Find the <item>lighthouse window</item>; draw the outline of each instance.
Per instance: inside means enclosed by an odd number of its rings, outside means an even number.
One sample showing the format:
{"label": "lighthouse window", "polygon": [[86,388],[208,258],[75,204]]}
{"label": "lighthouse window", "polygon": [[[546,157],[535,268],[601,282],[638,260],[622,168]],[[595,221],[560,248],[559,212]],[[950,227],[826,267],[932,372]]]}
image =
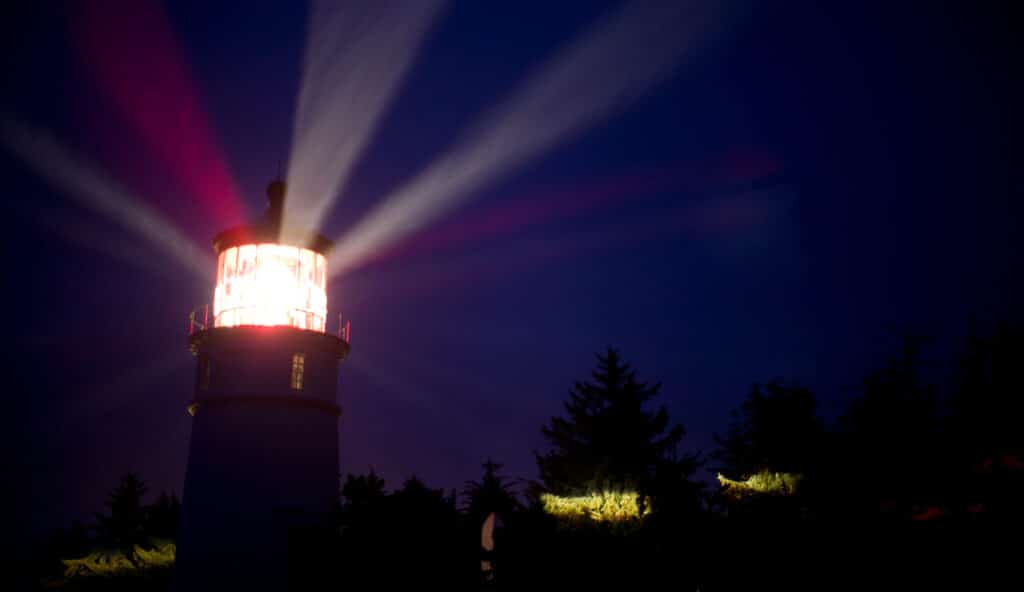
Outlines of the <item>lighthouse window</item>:
{"label": "lighthouse window", "polygon": [[305,355],[304,353],[295,353],[292,358],[291,388],[294,390],[303,390]]}

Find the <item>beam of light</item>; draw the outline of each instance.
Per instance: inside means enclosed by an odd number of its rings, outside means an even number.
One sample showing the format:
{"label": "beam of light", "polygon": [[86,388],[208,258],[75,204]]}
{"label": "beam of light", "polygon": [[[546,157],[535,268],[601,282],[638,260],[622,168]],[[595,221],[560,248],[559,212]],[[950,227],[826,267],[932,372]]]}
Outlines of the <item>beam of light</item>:
{"label": "beam of light", "polygon": [[22,159],[29,168],[82,205],[104,215],[122,227],[154,245],[158,249],[205,281],[212,281],[215,267],[211,256],[178,231],[168,220],[84,161],[74,156],[47,133],[19,123],[4,121],[0,126],[2,141],[12,153]]}
{"label": "beam of light", "polygon": [[407,371],[404,367],[396,367],[396,361],[393,356],[381,356],[381,361],[376,360],[377,356],[364,347],[359,350],[358,355],[351,356],[346,362],[348,372],[360,375],[373,383],[375,387],[381,391],[380,395],[389,395],[406,403],[413,403],[420,404],[423,408],[436,406],[435,396],[423,387],[423,381],[406,379]]}
{"label": "beam of light", "polygon": [[[569,185],[541,187],[510,199],[504,199],[473,210],[464,215],[410,234],[362,260],[358,269],[429,257],[434,262],[439,253],[471,241],[478,246],[506,235],[521,234],[531,229],[564,219],[608,208],[628,200],[632,203],[645,202],[669,192],[686,196],[689,203],[668,213],[659,213],[655,224],[648,229],[652,236],[665,236],[664,223],[669,223],[669,229],[700,235],[714,235],[721,232],[738,231],[761,223],[779,207],[760,190],[772,187],[779,182],[783,168],[781,162],[770,153],[749,147],[739,147],[700,161],[648,167],[627,173],[582,180]],[[615,228],[609,228],[609,234],[619,235]]]}
{"label": "beam of light", "polygon": [[715,28],[717,11],[704,2],[652,2],[637,0],[603,21],[590,32],[567,47],[535,73],[511,98],[483,116],[471,129],[465,139],[377,207],[349,233],[338,238],[337,245],[330,257],[334,275],[348,270],[362,258],[420,228],[465,200],[472,192],[536,158],[598,122],[668,77]]}
{"label": "beam of light", "polygon": [[169,351],[161,351],[150,354],[138,361],[137,365],[127,370],[110,381],[84,389],[75,397],[62,406],[62,416],[55,423],[68,430],[83,424],[102,425],[112,415],[131,405],[137,405],[139,394],[152,390],[153,386],[167,380],[175,374],[179,375],[192,364],[192,357],[177,349]]}
{"label": "beam of light", "polygon": [[[152,407],[153,402],[140,402],[140,395],[152,393],[154,385],[173,381],[175,375],[180,376],[192,362],[192,357],[176,348],[166,351],[147,351],[146,355],[137,357],[136,364],[109,380],[76,390],[75,396],[67,398],[62,405],[39,417],[35,428],[66,434],[74,441],[94,441],[96,430],[102,430],[126,414],[135,416],[138,406]],[[71,341],[64,335],[54,343],[60,350],[51,350],[55,355],[84,347],[88,340],[76,337]],[[161,433],[155,448],[160,448],[172,437],[181,442],[181,421],[170,430],[153,430]],[[65,457],[69,453],[59,442],[49,442],[45,448],[47,457]],[[177,410],[184,417],[184,406],[182,401]],[[155,447],[148,443],[138,442],[151,450]],[[76,450],[74,454],[85,454],[85,450]],[[95,335],[89,339],[95,341]]]}
{"label": "beam of light", "polygon": [[534,227],[605,207],[628,198],[636,199],[641,196],[678,185],[677,172],[668,166],[619,176],[585,180],[571,185],[538,188],[526,194],[492,204],[475,210],[467,215],[434,226],[423,228],[396,241],[359,261],[359,266],[364,267],[441,251],[470,241],[481,242],[495,239],[505,235],[519,233]]}
{"label": "beam of light", "polygon": [[419,0],[415,2],[399,2],[392,0],[366,0],[355,2],[339,2],[332,0],[314,0],[310,13],[308,37],[293,133],[292,149],[288,166],[289,198],[286,203],[285,225],[317,230],[324,215],[344,188],[351,171],[409,68],[426,33],[438,15],[442,3],[438,0]]}
{"label": "beam of light", "polygon": [[363,301],[373,299],[379,305],[382,298],[398,298],[404,301],[419,301],[436,295],[477,289],[489,281],[504,282],[520,274],[609,251],[627,251],[651,242],[670,240],[715,240],[719,248],[781,223],[792,207],[793,201],[783,186],[746,190],[736,194],[717,195],[684,205],[660,209],[637,216],[550,236],[521,237],[479,246],[471,250],[442,252],[424,250],[404,261],[402,266],[361,267],[359,284],[364,287]]}
{"label": "beam of light", "polygon": [[238,223],[245,210],[227,163],[205,114],[197,86],[191,78],[187,62],[173,30],[159,3],[152,0],[125,2],[102,0],[76,2],[70,21],[71,32],[84,67],[94,76],[100,87],[143,140],[156,158],[175,174],[190,198],[198,201],[205,215],[210,216],[222,226]]}
{"label": "beam of light", "polygon": [[53,208],[46,208],[32,216],[24,215],[26,221],[53,233],[73,245],[86,248],[145,270],[158,275],[166,274],[172,271],[152,256],[149,251],[140,249],[138,244],[129,241],[120,233],[114,234],[102,225],[90,223],[68,210]]}

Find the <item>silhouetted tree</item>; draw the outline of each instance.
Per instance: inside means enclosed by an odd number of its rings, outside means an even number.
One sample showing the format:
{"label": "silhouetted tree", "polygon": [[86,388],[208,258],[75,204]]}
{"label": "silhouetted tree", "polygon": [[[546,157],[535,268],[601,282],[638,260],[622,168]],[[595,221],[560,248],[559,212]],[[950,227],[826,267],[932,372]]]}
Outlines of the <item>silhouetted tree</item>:
{"label": "silhouetted tree", "polygon": [[1024,413],[1024,374],[1021,370],[1021,362],[1024,358],[1024,328],[1002,324],[987,336],[974,331],[968,338],[960,357],[960,374],[953,401],[952,435],[956,446],[960,474],[958,512],[970,508],[972,512],[1005,518],[1022,516],[1020,500],[1024,490],[1024,434],[1019,425]]}
{"label": "silhouetted tree", "polygon": [[40,573],[58,574],[63,572],[62,559],[83,557],[89,553],[93,542],[90,537],[88,527],[79,520],[74,520],[69,529],[59,529],[46,541],[41,560],[38,568]]}
{"label": "silhouetted tree", "polygon": [[142,498],[148,490],[147,486],[136,474],[129,472],[122,477],[120,482],[109,494],[106,504],[110,511],[109,515],[97,514],[97,528],[102,540],[110,544],[123,548],[130,554],[134,545],[145,542],[146,511],[142,504]]}
{"label": "silhouetted tree", "polygon": [[[536,457],[543,486],[552,493],[565,496],[585,494],[604,489],[637,489],[642,503],[651,502],[654,511],[647,519],[631,523],[577,521],[568,529],[559,523],[546,528],[540,520],[533,524],[534,541],[517,539],[502,574],[506,581],[517,579],[524,585],[539,578],[538,572],[549,571],[548,582],[573,587],[645,587],[669,578],[679,587],[688,588],[692,565],[683,558],[693,556],[684,540],[696,539],[693,517],[701,508],[700,488],[690,480],[699,463],[697,456],[678,454],[678,446],[685,434],[683,426],[671,423],[665,407],[651,408],[652,400],[660,393],[661,383],[642,382],[615,349],[609,348],[597,357],[597,367],[587,381],[575,382],[564,405],[565,415],[552,418],[541,430],[550,447]],[[671,562],[657,563],[661,552],[674,557]]]}
{"label": "silhouetted tree", "polygon": [[463,492],[464,498],[468,501],[467,512],[474,524],[482,521],[489,513],[494,512],[507,519],[509,515],[521,507],[511,486],[498,472],[504,466],[489,459],[481,465],[484,470],[481,481],[468,481]]}
{"label": "silhouetted tree", "polygon": [[1024,430],[1020,430],[1020,418],[1024,416],[1024,372],[1021,365],[1024,360],[1024,330],[1004,324],[986,337],[975,332],[969,336],[960,357],[960,375],[954,399],[955,427],[960,437],[960,445],[970,451],[974,461],[1005,454],[1024,455]]}
{"label": "silhouetted tree", "polygon": [[823,422],[816,416],[816,399],[808,389],[776,380],[765,384],[754,384],[744,402],[731,412],[732,420],[725,436],[714,435],[719,448],[712,455],[719,465],[715,468],[727,477],[741,481],[753,477],[764,480],[771,479],[789,484],[784,490],[755,492],[751,495],[727,494],[720,490],[715,499],[729,509],[730,516],[782,519],[791,519],[809,506],[815,493],[819,492],[818,469],[826,440]]}
{"label": "silhouetted tree", "polygon": [[678,459],[677,447],[686,432],[681,425],[670,425],[668,413],[664,407],[649,412],[644,406],[659,393],[661,385],[638,381],[634,370],[620,358],[617,350],[610,348],[602,355],[597,355],[598,367],[592,374],[593,381],[575,383],[565,404],[566,417],[554,417],[541,430],[552,449],[536,456],[542,483],[548,490],[561,495],[580,493],[603,487],[637,487],[649,493],[658,481],[657,471],[671,466],[674,472],[683,472],[687,480],[696,465],[694,456]]}
{"label": "silhouetted tree", "polygon": [[396,553],[395,543],[396,533],[388,506],[388,497],[385,491],[385,481],[372,470],[366,475],[347,474],[340,492],[340,553],[342,560],[351,566],[343,576],[347,581],[376,581],[387,568],[386,564],[394,560]]}
{"label": "silhouetted tree", "polygon": [[392,581],[428,581],[439,582],[452,581],[460,570],[465,578],[472,574],[467,567],[469,556],[455,553],[458,546],[458,515],[455,496],[445,494],[444,490],[427,487],[417,476],[412,476],[397,490],[388,497],[388,529],[391,534],[391,557],[404,567],[404,573],[393,575]]}
{"label": "silhouetted tree", "polygon": [[763,470],[806,474],[814,469],[824,439],[824,425],[816,413],[816,399],[808,389],[774,380],[766,385],[754,384],[747,398],[738,409],[732,411],[732,421],[725,436],[714,435],[719,448],[713,456],[720,463],[718,469],[730,477],[743,479]]}
{"label": "silhouetted tree", "polygon": [[466,578],[475,575],[468,566],[472,556],[468,551],[460,555],[454,551],[459,547],[458,531],[458,514],[454,493],[448,496],[444,490],[431,488],[416,476],[410,477],[400,488],[387,495],[384,490],[385,482],[372,469],[368,475],[348,475],[342,488],[341,523],[338,560],[346,567],[338,576],[337,584],[362,583],[376,585],[383,583],[398,586],[457,581],[459,572]]}
{"label": "silhouetted tree", "polygon": [[385,498],[385,481],[381,478],[371,469],[367,475],[358,475],[348,474],[341,490],[345,508],[356,509],[370,506]]}
{"label": "silhouetted tree", "polygon": [[938,498],[945,489],[941,483],[949,477],[942,464],[947,456],[941,438],[935,386],[923,383],[918,369],[923,340],[919,338],[907,338],[900,357],[889,361],[886,367],[868,376],[864,382],[862,395],[852,401],[839,423],[838,448],[831,464],[832,486],[842,497],[847,511],[859,510],[876,512],[881,508],[891,513],[906,515],[914,511],[914,506],[942,502]]}
{"label": "silhouetted tree", "polygon": [[652,480],[644,487],[644,492],[649,493],[655,519],[663,523],[674,524],[680,521],[688,521],[704,511],[705,490],[704,484],[693,479],[694,472],[705,462],[697,455],[680,455],[662,459],[655,463]]}
{"label": "silhouetted tree", "polygon": [[174,494],[169,495],[162,491],[156,503],[146,508],[146,518],[145,531],[148,536],[172,539],[176,537],[177,527],[180,510],[180,502]]}
{"label": "silhouetted tree", "polygon": [[405,481],[402,488],[392,493],[391,498],[402,511],[416,512],[418,510],[435,509],[441,507],[455,509],[455,500],[445,494],[443,489],[433,489],[426,486],[424,482],[415,475]]}
{"label": "silhouetted tree", "polygon": [[484,472],[480,481],[468,481],[463,492],[468,504],[466,511],[468,519],[468,533],[470,538],[479,548],[483,581],[493,582],[496,567],[503,549],[499,550],[497,546],[490,549],[484,547],[482,538],[484,525],[491,514],[495,516],[489,536],[491,542],[497,545],[497,540],[501,538],[497,524],[503,524],[511,518],[513,514],[521,509],[521,505],[517,499],[511,487],[498,472],[502,466],[488,458],[482,465]]}

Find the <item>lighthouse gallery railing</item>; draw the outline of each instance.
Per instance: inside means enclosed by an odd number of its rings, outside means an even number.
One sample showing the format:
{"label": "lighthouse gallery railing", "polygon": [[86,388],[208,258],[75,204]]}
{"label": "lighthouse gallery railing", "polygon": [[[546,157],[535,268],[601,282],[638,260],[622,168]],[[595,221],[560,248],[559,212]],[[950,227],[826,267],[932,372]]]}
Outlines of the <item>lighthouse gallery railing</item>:
{"label": "lighthouse gallery railing", "polygon": [[[188,335],[191,336],[214,327],[214,320],[211,314],[209,303],[195,308],[189,313],[188,320]],[[337,322],[332,332],[341,340],[347,343],[351,343],[351,324],[349,320],[344,319],[342,313],[336,315]],[[335,318],[335,315],[329,315],[329,318]],[[330,326],[324,328],[330,330]]]}

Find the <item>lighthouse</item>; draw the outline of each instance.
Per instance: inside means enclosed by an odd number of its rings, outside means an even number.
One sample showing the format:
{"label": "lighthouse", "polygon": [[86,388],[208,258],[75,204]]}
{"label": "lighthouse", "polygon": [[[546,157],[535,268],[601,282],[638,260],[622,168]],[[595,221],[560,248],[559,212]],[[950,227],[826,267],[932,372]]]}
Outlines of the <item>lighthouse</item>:
{"label": "lighthouse", "polygon": [[178,590],[286,589],[291,578],[288,570],[289,545],[295,531],[324,523],[334,506],[338,491],[338,424],[341,411],[336,399],[337,368],[349,351],[349,323],[329,322],[327,292],[327,257],[332,242],[317,233],[281,227],[286,187],[281,180],[268,185],[269,206],[262,220],[223,231],[212,240],[218,261],[212,303],[193,311],[189,318],[188,346],[196,361],[194,393],[187,406],[192,422],[176,563],[175,586]]}

